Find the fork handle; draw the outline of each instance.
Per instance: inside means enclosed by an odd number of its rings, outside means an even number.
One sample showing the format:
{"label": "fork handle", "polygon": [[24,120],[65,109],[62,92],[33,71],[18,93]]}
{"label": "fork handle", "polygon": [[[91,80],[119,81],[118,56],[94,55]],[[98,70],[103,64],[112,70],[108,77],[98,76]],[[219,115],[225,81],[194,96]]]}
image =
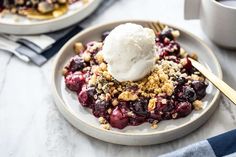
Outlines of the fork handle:
{"label": "fork handle", "polygon": [[189,59],[194,67],[198,70],[213,84],[227,97],[235,104],[236,104],[236,91],[223,81],[220,79],[215,75],[203,66],[203,65],[196,61],[190,58]]}

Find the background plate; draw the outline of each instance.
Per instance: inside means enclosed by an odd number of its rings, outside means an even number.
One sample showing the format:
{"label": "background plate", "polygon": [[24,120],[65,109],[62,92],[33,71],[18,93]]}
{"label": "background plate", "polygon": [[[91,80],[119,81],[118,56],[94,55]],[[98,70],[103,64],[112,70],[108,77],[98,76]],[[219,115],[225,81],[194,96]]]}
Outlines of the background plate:
{"label": "background plate", "polygon": [[[84,133],[101,140],[113,143],[127,145],[147,145],[161,143],[179,138],[191,132],[203,124],[210,116],[214,111],[217,106],[217,100],[219,97],[219,91],[210,83],[207,89],[207,96],[203,99],[204,105],[203,110],[198,111],[194,111],[187,117],[176,120],[171,120],[161,121],[156,129],[151,129],[149,123],[146,123],[139,126],[129,126],[122,130],[112,128],[112,130],[105,130],[101,128],[97,119],[90,112],[90,111],[82,107],[79,103],[75,94],[67,90],[65,86],[61,71],[63,67],[66,63],[74,54],[73,46],[76,41],[79,41],[85,43],[94,40],[99,40],[102,32],[113,29],[116,26],[122,23],[131,22],[146,26],[147,23],[152,21],[133,20],[131,21],[119,21],[90,28],[80,33],[68,41],[60,51],[56,58],[53,70],[53,95],[56,103],[60,111],[69,122]],[[181,46],[185,48],[189,53],[194,52],[199,56],[200,62],[207,66],[209,69],[219,77],[222,78],[222,74],[220,66],[214,54],[202,41],[193,35],[179,28],[172,26],[171,27],[180,30],[180,37],[177,39]]]}
{"label": "background plate", "polygon": [[17,15],[10,14],[5,16],[0,16],[0,33],[15,34],[23,35],[32,34],[37,34],[50,32],[62,29],[77,23],[92,13],[98,6],[101,2],[103,0],[88,0],[88,3],[87,3],[83,5],[82,4],[81,2],[77,2],[71,5],[70,4],[69,10],[67,13],[57,18],[48,20],[41,20],[43,21],[37,20],[31,20],[25,17],[24,17]]}

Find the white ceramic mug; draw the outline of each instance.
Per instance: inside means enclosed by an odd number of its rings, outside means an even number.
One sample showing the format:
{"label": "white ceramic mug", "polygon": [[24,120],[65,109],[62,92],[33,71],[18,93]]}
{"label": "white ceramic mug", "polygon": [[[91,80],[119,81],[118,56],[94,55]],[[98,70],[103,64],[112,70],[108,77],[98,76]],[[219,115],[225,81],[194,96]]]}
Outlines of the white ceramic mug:
{"label": "white ceramic mug", "polygon": [[202,28],[204,31],[212,41],[221,46],[229,48],[236,48],[236,7],[232,7],[224,5],[220,3],[215,0],[185,0],[185,2],[184,15],[185,19],[200,19]]}

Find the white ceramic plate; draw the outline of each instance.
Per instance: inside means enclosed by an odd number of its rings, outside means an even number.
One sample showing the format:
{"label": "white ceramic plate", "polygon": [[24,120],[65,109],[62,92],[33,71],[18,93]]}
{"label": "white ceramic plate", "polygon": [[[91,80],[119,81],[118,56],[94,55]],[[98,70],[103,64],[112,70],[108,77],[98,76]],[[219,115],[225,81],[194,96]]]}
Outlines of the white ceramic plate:
{"label": "white ceramic plate", "polygon": [[101,2],[103,0],[88,0],[88,3],[84,4],[81,3],[83,2],[77,2],[69,6],[69,11],[65,14],[57,18],[48,20],[31,20],[25,17],[17,15],[9,14],[3,15],[5,16],[0,16],[0,33],[17,34],[21,35],[32,34],[37,34],[55,31],[60,29],[65,28],[79,22],[80,21],[92,13],[98,6]]}
{"label": "white ceramic plate", "polygon": [[[194,111],[187,117],[176,120],[171,120],[161,121],[156,129],[151,129],[149,123],[145,123],[139,126],[129,126],[122,130],[112,128],[112,130],[105,130],[100,127],[97,119],[90,112],[90,111],[82,107],[79,103],[75,94],[66,89],[64,82],[64,78],[62,77],[61,70],[68,60],[74,55],[73,46],[76,41],[84,42],[85,43],[90,41],[99,39],[102,32],[109,30],[122,23],[133,22],[145,26],[148,21],[139,21],[120,21],[97,26],[88,29],[78,34],[70,40],[64,46],[60,51],[56,58],[53,70],[53,81],[52,79],[53,95],[56,103],[60,111],[71,124],[83,132],[91,136],[101,140],[113,143],[127,145],[147,145],[161,143],[179,138],[193,131],[203,124],[210,116],[214,111],[217,105],[217,101],[219,97],[219,91],[210,83],[207,89],[207,96],[203,99],[204,105],[203,110],[198,111]],[[214,73],[219,77],[222,78],[222,74],[220,66],[214,54],[202,41],[190,33],[170,25],[170,27],[180,30],[181,35],[178,40],[181,46],[185,48],[189,52],[195,52],[198,54],[200,62],[204,64]]]}

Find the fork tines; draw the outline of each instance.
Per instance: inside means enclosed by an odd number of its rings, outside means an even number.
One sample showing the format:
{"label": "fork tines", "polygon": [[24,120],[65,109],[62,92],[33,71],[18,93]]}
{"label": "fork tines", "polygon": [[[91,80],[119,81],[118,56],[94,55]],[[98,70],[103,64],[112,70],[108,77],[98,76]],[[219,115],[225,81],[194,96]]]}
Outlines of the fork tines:
{"label": "fork tines", "polygon": [[147,24],[149,28],[153,29],[153,31],[157,34],[161,32],[166,26],[162,24],[159,22],[152,22]]}

